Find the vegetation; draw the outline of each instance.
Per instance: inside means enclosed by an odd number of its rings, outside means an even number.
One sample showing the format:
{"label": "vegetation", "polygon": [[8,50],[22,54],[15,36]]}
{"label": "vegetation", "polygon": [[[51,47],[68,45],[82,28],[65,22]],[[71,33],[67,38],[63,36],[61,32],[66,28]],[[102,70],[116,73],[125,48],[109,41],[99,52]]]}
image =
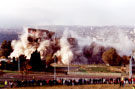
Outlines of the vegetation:
{"label": "vegetation", "polygon": [[104,52],[102,56],[103,61],[107,64],[112,65],[110,66],[115,66],[120,65],[121,61],[120,63],[121,59],[121,57],[119,56],[114,48],[110,48],[110,49]]}
{"label": "vegetation", "polygon": [[33,71],[41,71],[42,69],[42,64],[40,54],[37,50],[31,54],[30,62],[30,66],[31,66]]}
{"label": "vegetation", "polygon": [[94,73],[121,73],[122,71],[121,70],[121,66],[109,66],[101,65],[95,64],[97,65],[83,65],[81,66],[80,64],[78,71],[73,71],[76,72],[81,72]]}
{"label": "vegetation", "polygon": [[20,73],[18,71],[14,71],[8,70],[3,70],[4,73]]}
{"label": "vegetation", "polygon": [[49,65],[54,62],[53,57],[52,59],[52,54],[47,54],[46,57],[46,64]]}
{"label": "vegetation", "polygon": [[131,58],[125,55],[122,57],[117,53],[116,49],[112,48],[111,48],[107,50],[103,53],[102,58],[105,64],[108,64],[112,66],[116,66],[125,65],[129,63],[129,59]]}
{"label": "vegetation", "polygon": [[82,68],[81,68],[77,71],[82,72],[86,72],[88,71]]}
{"label": "vegetation", "polygon": [[109,68],[105,67],[91,67],[91,71],[96,72],[110,72]]}
{"label": "vegetation", "polygon": [[8,41],[4,40],[1,45],[0,50],[0,57],[3,58],[8,58],[8,57],[13,50],[11,46],[11,41]]}
{"label": "vegetation", "polygon": [[[90,58],[91,62],[93,59],[96,63],[100,60],[97,59],[101,59],[101,55],[102,57],[102,58],[105,64],[108,64],[112,66],[119,66],[128,64],[129,62],[130,57],[124,55],[123,57],[119,56],[116,50],[117,49],[111,48],[110,48],[106,50],[102,47],[98,47],[101,49],[99,49],[100,53],[98,54],[93,54],[92,55],[91,50],[93,50],[93,47],[94,43],[91,48],[92,49],[87,49],[85,52],[87,53],[86,57]],[[33,71],[41,71],[46,68],[50,66],[50,64],[54,63],[54,59],[57,61],[55,62],[59,61],[60,63],[60,57],[53,56],[52,54],[48,52],[45,57],[46,60],[41,60],[40,53],[36,51],[31,54],[31,56],[30,60],[26,60],[26,57],[24,55],[20,55],[19,59],[21,64],[20,67],[21,65],[21,70],[29,70],[31,69]],[[8,58],[8,57],[13,50],[12,49],[11,45],[11,41],[6,41],[6,40],[2,42],[0,49],[0,57],[3,58]],[[0,65],[0,69],[7,70],[13,70],[13,71],[18,69],[18,60],[14,58],[13,57],[13,62],[7,61],[9,62],[2,61]],[[78,71],[81,72],[112,72],[112,71],[112,70],[105,67],[100,66],[98,67],[82,67],[82,65]],[[121,72],[119,71],[113,71],[114,72]],[[97,64],[100,65],[105,65],[103,64]],[[102,63],[102,61],[98,62],[101,63]],[[64,66],[66,65],[62,65],[62,67]],[[91,63],[90,61],[89,63]]]}

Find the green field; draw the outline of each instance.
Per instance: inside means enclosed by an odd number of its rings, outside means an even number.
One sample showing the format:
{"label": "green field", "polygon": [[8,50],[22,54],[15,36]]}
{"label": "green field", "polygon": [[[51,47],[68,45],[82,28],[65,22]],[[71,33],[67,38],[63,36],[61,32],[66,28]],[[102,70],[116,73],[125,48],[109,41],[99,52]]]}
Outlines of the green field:
{"label": "green field", "polygon": [[128,84],[123,87],[121,87],[117,84],[118,85],[110,84],[104,84],[100,85],[85,85],[71,86],[51,86],[37,87],[28,87],[14,88],[7,88],[10,89],[132,89],[133,86],[135,86],[135,85],[131,85]]}
{"label": "green field", "polygon": [[121,72],[121,67],[119,66],[113,66],[99,65],[80,65],[78,71],[83,72],[89,72],[98,73],[96,72],[100,73],[98,72],[102,73],[100,72],[105,73],[121,73],[122,71]]}
{"label": "green field", "polygon": [[[95,73],[99,72],[97,73],[101,72],[99,73],[103,72],[101,73],[120,73],[124,71],[121,70],[121,66],[107,66],[103,64],[93,64],[89,65],[70,65],[70,67],[78,67],[78,70],[73,70],[75,71],[71,70],[69,71],[74,72],[85,72],[89,73],[90,72]],[[67,67],[68,65],[59,64],[55,64],[55,67]],[[54,66],[53,63],[52,66]]]}
{"label": "green field", "polygon": [[[91,65],[70,65],[70,67],[76,67],[79,69],[73,70],[69,70],[72,72],[81,72],[86,73],[84,72],[89,73],[120,73],[124,72],[121,70],[121,66],[108,66],[101,64],[95,64]],[[7,73],[16,73],[14,74],[21,73],[17,71],[5,70],[1,70],[2,72]],[[54,66],[57,67],[59,68],[62,67],[67,67],[67,65],[58,64]],[[31,72],[28,73],[35,73],[31,71]],[[42,73],[41,71],[40,73]]]}

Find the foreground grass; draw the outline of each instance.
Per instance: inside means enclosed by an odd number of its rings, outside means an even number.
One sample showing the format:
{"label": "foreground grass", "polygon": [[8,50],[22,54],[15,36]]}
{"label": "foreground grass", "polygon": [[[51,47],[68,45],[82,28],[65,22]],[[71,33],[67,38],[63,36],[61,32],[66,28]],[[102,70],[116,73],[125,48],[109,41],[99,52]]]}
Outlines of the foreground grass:
{"label": "foreground grass", "polygon": [[100,72],[105,73],[121,73],[122,71],[121,72],[121,67],[119,66],[113,66],[99,65],[81,65],[79,69],[77,70],[80,72],[91,72],[98,73],[96,72],[100,73],[98,72],[102,73]]}
{"label": "foreground grass", "polygon": [[[10,88],[13,89],[132,89],[133,86],[135,86],[135,85],[129,85],[128,84],[123,87],[121,87],[117,84],[118,85],[110,84],[104,84],[100,85],[85,85],[71,86],[51,86],[37,87],[28,87],[14,88]],[[10,89],[9,87],[8,89]]]}
{"label": "foreground grass", "polygon": [[6,70],[1,70],[5,73],[20,73],[18,71]]}

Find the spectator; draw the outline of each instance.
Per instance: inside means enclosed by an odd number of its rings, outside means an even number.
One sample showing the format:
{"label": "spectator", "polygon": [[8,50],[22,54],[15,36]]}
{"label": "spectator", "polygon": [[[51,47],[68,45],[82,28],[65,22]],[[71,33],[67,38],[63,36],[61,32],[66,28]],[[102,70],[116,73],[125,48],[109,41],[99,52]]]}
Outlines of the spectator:
{"label": "spectator", "polygon": [[6,88],[8,85],[8,83],[6,79],[4,83],[5,85]]}

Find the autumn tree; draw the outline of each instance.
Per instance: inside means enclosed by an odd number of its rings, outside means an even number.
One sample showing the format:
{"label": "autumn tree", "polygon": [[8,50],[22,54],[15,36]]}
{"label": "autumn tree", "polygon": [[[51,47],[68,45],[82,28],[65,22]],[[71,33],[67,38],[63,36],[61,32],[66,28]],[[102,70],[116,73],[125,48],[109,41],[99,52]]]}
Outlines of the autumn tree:
{"label": "autumn tree", "polygon": [[51,54],[47,54],[45,60],[46,58],[46,65],[48,65],[53,62],[52,57],[52,55]]}
{"label": "autumn tree", "polygon": [[130,57],[125,55],[122,56],[122,61],[121,61],[123,65],[129,64]]}
{"label": "autumn tree", "polygon": [[116,66],[121,65],[121,61],[122,59],[118,54],[116,50],[117,49],[111,48],[109,49],[103,53],[102,58],[105,64],[108,64],[112,66]]}
{"label": "autumn tree", "polygon": [[8,58],[8,57],[13,50],[11,46],[11,41],[8,41],[4,40],[1,45],[0,50],[0,57],[4,58]]}

